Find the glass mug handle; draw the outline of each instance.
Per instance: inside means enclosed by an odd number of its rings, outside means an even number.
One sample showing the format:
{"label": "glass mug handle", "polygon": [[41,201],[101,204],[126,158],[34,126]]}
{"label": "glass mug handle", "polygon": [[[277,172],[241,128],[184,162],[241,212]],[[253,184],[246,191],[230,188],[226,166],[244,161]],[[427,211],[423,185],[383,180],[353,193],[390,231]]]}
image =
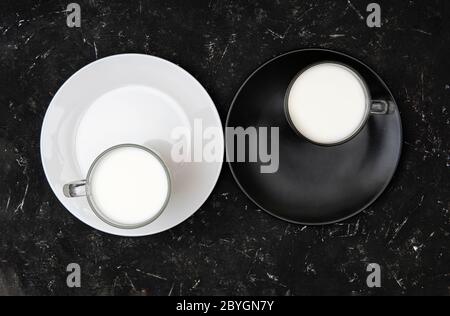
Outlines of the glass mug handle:
{"label": "glass mug handle", "polygon": [[380,115],[384,115],[389,113],[390,111],[390,105],[388,101],[382,100],[372,100],[370,112],[371,114]]}
{"label": "glass mug handle", "polygon": [[82,197],[86,196],[87,195],[86,188],[87,181],[85,180],[81,180],[83,181],[78,181],[74,182],[64,185],[63,190],[65,196],[69,198]]}

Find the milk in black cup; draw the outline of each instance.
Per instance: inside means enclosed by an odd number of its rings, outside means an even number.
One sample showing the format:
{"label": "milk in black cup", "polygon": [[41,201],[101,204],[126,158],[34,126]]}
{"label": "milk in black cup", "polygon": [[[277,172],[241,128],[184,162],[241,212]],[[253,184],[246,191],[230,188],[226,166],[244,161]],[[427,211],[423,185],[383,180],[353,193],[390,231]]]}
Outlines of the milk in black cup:
{"label": "milk in black cup", "polygon": [[389,102],[382,100],[372,100],[370,91],[365,81],[360,74],[347,65],[334,62],[322,62],[313,65],[301,71],[294,79],[290,85],[285,98],[285,110],[288,121],[295,131],[313,143],[326,146],[338,145],[347,142],[358,134],[365,125],[370,114],[387,114],[389,110]]}

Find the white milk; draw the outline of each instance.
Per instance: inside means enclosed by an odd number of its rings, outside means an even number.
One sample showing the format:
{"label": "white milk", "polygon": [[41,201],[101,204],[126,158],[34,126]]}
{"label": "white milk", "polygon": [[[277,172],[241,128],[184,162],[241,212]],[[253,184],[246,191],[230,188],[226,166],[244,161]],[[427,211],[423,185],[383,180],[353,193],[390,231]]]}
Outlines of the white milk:
{"label": "white milk", "polygon": [[106,218],[115,223],[125,226],[130,226],[139,225],[151,220],[158,215],[164,206],[169,192],[170,182],[163,164],[160,160],[150,153],[142,149],[130,147],[123,147],[111,151],[101,158],[93,169],[90,179],[90,188],[91,198],[98,209]]}
{"label": "white milk", "polygon": [[292,123],[302,135],[315,142],[323,144],[332,144],[341,142],[346,140],[360,128],[366,117],[368,110],[367,100],[368,98],[365,86],[354,71],[344,66],[333,63],[324,63],[309,68],[298,77],[292,86],[288,99],[288,110]]}

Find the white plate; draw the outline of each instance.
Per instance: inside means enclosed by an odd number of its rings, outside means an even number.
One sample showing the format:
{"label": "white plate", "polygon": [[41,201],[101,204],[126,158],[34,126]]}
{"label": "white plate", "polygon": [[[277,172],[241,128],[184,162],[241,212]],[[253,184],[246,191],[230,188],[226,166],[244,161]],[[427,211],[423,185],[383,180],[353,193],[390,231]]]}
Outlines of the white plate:
{"label": "white plate", "polygon": [[[221,130],[221,137],[217,140],[216,148],[220,148],[222,158],[224,150],[224,139],[221,122],[215,106],[208,94],[195,78],[177,65],[156,57],[136,54],[127,54],[109,57],[95,62],[85,67],[72,76],[60,89],[52,100],[45,117],[41,137],[41,153],[44,170],[51,187],[62,204],[76,217],[91,227],[107,233],[123,236],[142,236],[154,234],[167,230],[183,222],[197,211],[210,195],[218,179],[223,162],[175,163],[171,158],[171,149],[174,141],[171,135],[173,128],[182,126],[190,129],[193,135],[194,121],[201,118],[204,128],[211,127]],[[91,164],[97,156],[110,147],[125,143],[131,143],[146,146],[158,152],[166,163],[171,172],[173,194],[165,211],[157,220],[145,227],[132,230],[121,229],[109,226],[94,215],[85,198],[66,198],[63,193],[64,184],[85,178]]]}

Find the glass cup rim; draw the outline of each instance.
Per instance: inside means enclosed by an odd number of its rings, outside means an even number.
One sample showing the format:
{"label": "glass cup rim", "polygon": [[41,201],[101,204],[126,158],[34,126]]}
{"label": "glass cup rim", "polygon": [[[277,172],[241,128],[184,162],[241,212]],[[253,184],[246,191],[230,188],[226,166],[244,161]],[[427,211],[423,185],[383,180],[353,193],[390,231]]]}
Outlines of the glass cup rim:
{"label": "glass cup rim", "polygon": [[[162,215],[163,212],[165,211],[170,200],[170,197],[172,193],[172,183],[170,172],[167,166],[159,154],[155,152],[155,151],[144,146],[128,143],[113,146],[102,152],[94,161],[91,165],[87,174],[85,186],[86,190],[86,197],[91,209],[97,217],[107,224],[116,228],[123,229],[136,229],[141,228],[148,225],[153,222]],[[165,201],[163,205],[157,214],[148,220],[144,222],[134,225],[125,225],[115,222],[111,220],[101,212],[99,207],[95,203],[92,197],[90,184],[92,176],[98,164],[105,156],[114,151],[123,148],[132,148],[139,149],[145,151],[149,153],[159,161],[163,167],[165,171],[168,183],[168,190]]]}
{"label": "glass cup rim", "polygon": [[[359,72],[352,67],[342,62],[327,60],[323,61],[316,62],[309,65],[298,72],[291,81],[286,92],[284,100],[284,110],[286,118],[289,124],[294,131],[300,136],[304,138],[310,142],[317,145],[327,147],[335,146],[343,144],[349,141],[358,135],[362,130],[367,123],[370,116],[370,112],[371,108],[372,98],[370,90],[366,81]],[[291,91],[294,85],[301,76],[307,71],[316,66],[324,65],[329,64],[336,65],[347,70],[351,72],[360,83],[364,91],[366,102],[365,101],[366,110],[363,118],[358,128],[354,132],[344,139],[340,141],[332,143],[323,143],[315,141],[304,135],[299,131],[292,121],[290,114],[289,107],[289,99]]]}

